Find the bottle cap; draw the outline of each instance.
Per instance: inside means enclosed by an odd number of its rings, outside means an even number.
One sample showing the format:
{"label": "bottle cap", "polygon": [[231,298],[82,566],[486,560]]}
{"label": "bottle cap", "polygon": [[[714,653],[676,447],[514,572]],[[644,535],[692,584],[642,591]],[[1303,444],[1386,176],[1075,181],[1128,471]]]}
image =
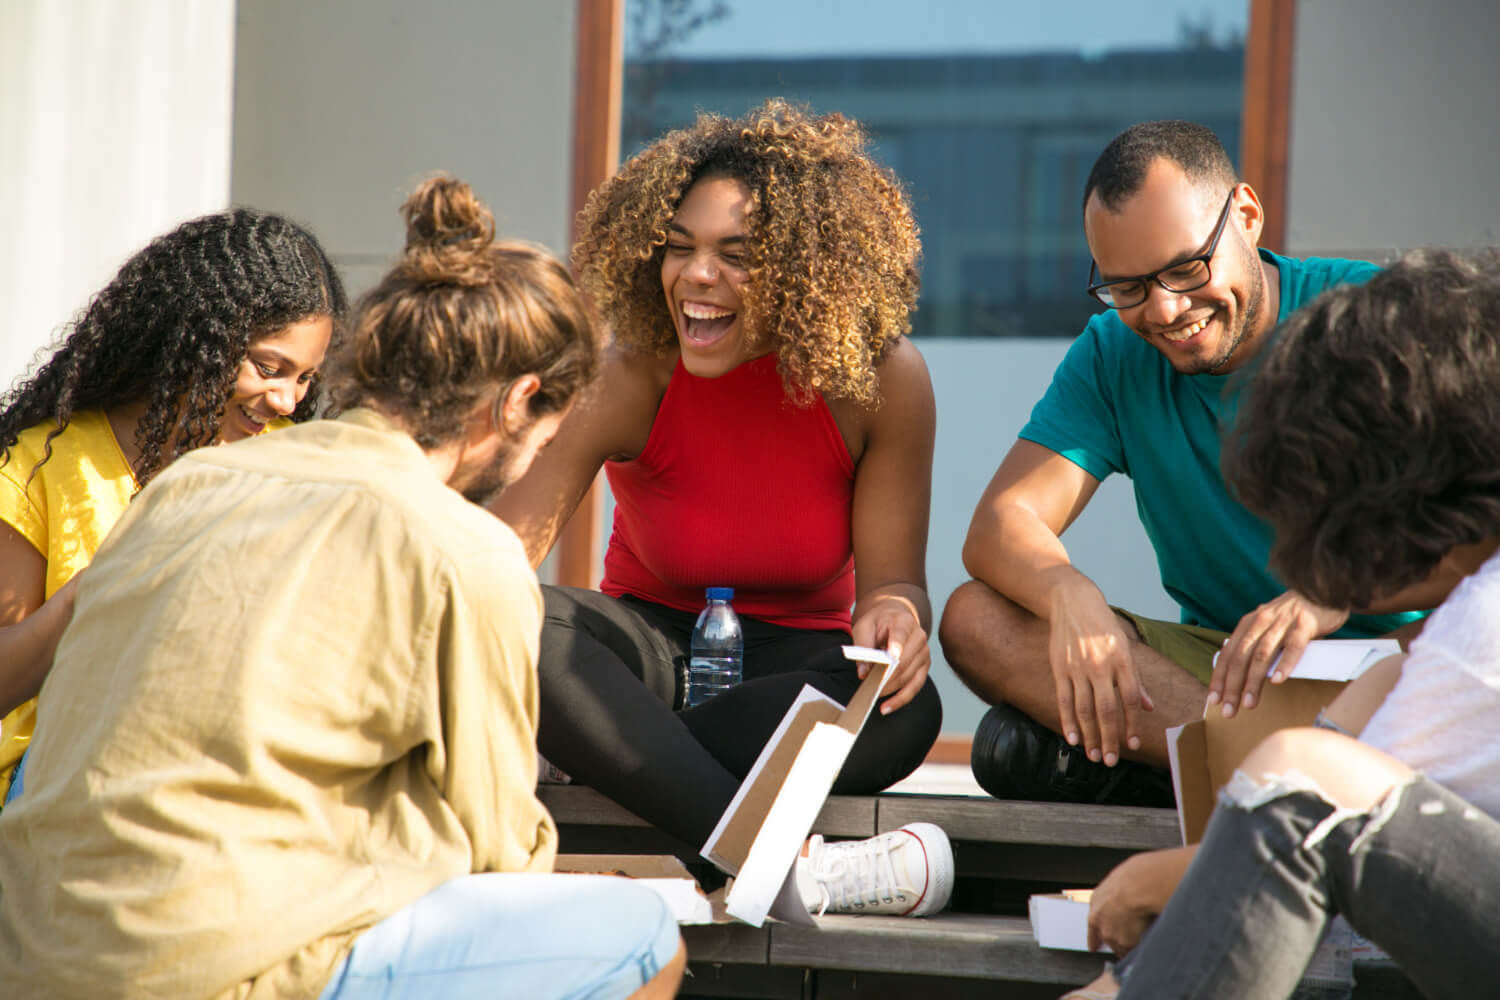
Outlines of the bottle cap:
{"label": "bottle cap", "polygon": [[706,595],[709,600],[723,600],[727,601],[732,600],[734,593],[734,589],[730,587],[710,587],[706,589]]}

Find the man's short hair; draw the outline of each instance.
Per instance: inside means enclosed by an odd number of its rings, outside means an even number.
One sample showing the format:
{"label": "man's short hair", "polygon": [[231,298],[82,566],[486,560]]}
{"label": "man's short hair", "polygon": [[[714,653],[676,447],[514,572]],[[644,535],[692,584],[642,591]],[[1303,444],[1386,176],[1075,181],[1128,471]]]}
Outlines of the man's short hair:
{"label": "man's short hair", "polygon": [[1500,256],[1491,250],[1470,258],[1445,250],[1414,251],[1364,284],[1332,288],[1290,318],[1244,377],[1248,377],[1233,430],[1225,441],[1224,476],[1247,507],[1270,523],[1276,534],[1269,563],[1288,586],[1328,606],[1357,608],[1425,578],[1454,547],[1500,536]]}
{"label": "man's short hair", "polygon": [[1219,188],[1225,193],[1238,182],[1238,175],[1217,135],[1206,126],[1183,120],[1163,120],[1135,124],[1114,138],[1095,161],[1085,187],[1083,202],[1085,209],[1091,196],[1096,193],[1105,208],[1116,213],[1124,201],[1141,191],[1149,167],[1158,159],[1165,159],[1177,165],[1191,181]]}

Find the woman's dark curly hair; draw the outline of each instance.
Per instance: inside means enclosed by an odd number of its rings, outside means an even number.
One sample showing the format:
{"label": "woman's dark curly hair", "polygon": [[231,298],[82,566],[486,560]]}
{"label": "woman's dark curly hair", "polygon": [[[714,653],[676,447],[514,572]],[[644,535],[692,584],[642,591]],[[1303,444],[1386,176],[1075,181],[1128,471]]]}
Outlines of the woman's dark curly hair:
{"label": "woman's dark curly hair", "polygon": [[750,278],[744,294],[746,332],[753,344],[776,351],[783,380],[796,398],[807,399],[814,393],[872,403],[877,397],[876,365],[908,330],[919,287],[920,240],[906,193],[894,174],[871,160],[861,126],[839,114],[819,115],[774,98],[739,120],[703,113],[690,128],[669,133],[630,161],[591,195],[579,219],[580,238],[572,254],[582,284],[611,328],[615,342],[638,351],[664,353],[676,344],[675,327],[662,290],[661,269],[668,227],[689,187],[703,177],[722,176],[736,179],[748,188],[746,257]]}
{"label": "woman's dark curly hair", "polygon": [[1363,285],[1332,288],[1287,321],[1252,372],[1225,448],[1224,475],[1248,508],[1268,521],[1276,532],[1270,563],[1288,585],[1322,604],[1357,609],[1426,577],[1453,547],[1500,535],[1500,254],[1490,251],[1470,260],[1445,250],[1414,251]]}
{"label": "woman's dark curly hair", "polygon": [[[0,399],[0,462],[7,461],[21,431],[46,421],[54,423],[41,463],[51,457],[50,443],[77,412],[145,401],[148,407],[136,427],[135,443],[141,455],[134,473],[141,486],[182,452],[213,442],[247,348],[253,341],[311,317],[328,316],[337,331],[348,308],[343,286],[334,267],[313,234],[280,216],[245,208],[189,220],[137,252],[90,302],[47,361]],[[296,420],[308,419],[318,403],[316,380],[292,416]]]}
{"label": "woman's dark curly hair", "polygon": [[545,249],[517,241],[496,241],[493,216],[465,182],[441,174],[423,182],[401,207],[407,226],[405,252],[377,286],[360,297],[347,347],[332,358],[330,377],[332,403],[337,410],[367,405],[399,417],[420,446],[430,449],[459,436],[473,407],[505,384],[525,374],[537,374],[542,384],[528,402],[532,416],[563,410],[596,373],[600,344],[581,297],[567,269]]}

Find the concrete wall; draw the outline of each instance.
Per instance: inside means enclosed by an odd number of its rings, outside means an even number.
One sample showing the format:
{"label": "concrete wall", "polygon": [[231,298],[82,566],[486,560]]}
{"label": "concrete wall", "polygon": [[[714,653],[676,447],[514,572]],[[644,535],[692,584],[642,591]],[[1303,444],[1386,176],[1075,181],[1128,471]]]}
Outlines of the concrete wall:
{"label": "concrete wall", "polygon": [[1500,89],[1496,74],[1496,44],[1500,39],[1500,5],[1491,0],[1304,0],[1298,5],[1290,135],[1288,247],[1292,253],[1346,256],[1383,262],[1405,249],[1432,244],[1469,248],[1500,245],[1500,198],[1496,194],[1496,165],[1500,160]]}
{"label": "concrete wall", "polygon": [[494,211],[501,234],[538,241],[561,254],[568,242],[576,25],[575,3],[519,0],[440,0],[418,5],[405,0],[256,0],[240,4],[237,17],[232,186],[233,201],[288,213],[316,230],[356,293],[372,284],[402,245],[403,229],[396,209],[418,180],[432,171],[446,170],[469,182]]}
{"label": "concrete wall", "polygon": [[6,191],[6,238],[0,245],[0,390],[8,387],[134,251],[183,220],[224,208],[228,201],[234,0],[131,0],[8,0],[0,6],[0,190]]}

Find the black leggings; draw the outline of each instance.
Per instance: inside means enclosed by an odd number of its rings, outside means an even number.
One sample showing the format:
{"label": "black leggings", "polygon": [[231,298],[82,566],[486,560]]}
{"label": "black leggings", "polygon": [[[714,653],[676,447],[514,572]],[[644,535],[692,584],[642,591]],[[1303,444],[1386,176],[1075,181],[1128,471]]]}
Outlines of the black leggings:
{"label": "black leggings", "polygon": [[[805,683],[845,704],[859,685],[856,667],[839,648],[851,640],[847,631],[796,629],[741,616],[745,650],[743,683],[702,705],[680,711],[691,632],[698,616],[628,596],[616,598],[585,589],[544,586],[545,616],[540,645],[540,752],[553,764],[696,849],[704,844],[762,749]],[[938,694],[930,677],[913,701],[887,717],[873,711],[833,787],[837,794],[873,794],[906,777],[919,765],[939,734],[942,713]]]}

